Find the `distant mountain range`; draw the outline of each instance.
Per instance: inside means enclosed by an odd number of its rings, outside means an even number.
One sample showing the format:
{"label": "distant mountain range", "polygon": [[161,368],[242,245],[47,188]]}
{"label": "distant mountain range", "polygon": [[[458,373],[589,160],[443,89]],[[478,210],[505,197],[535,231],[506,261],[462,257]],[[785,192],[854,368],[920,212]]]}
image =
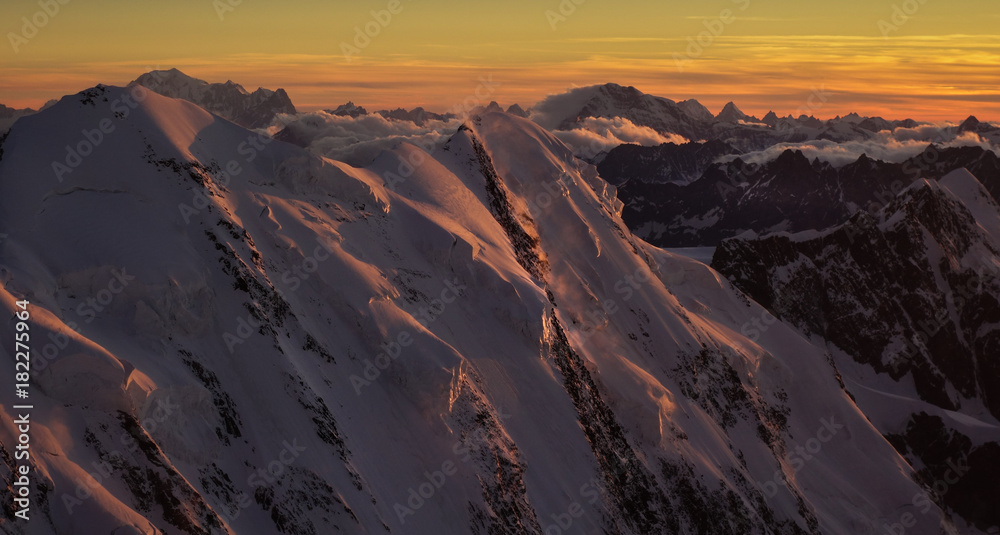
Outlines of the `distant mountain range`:
{"label": "distant mountain range", "polygon": [[[529,117],[550,130],[573,130],[588,118],[621,118],[663,134],[680,135],[692,141],[722,141],[743,152],[762,149],[780,142],[792,143],[813,140],[843,141],[868,138],[875,133],[900,127],[915,127],[918,123],[912,119],[890,120],[853,114],[824,121],[805,115],[780,117],[772,111],[762,119],[747,115],[730,101],[715,115],[696,100],[676,101],[643,93],[634,87],[609,83],[576,89],[549,97],[526,110],[516,103],[504,110],[495,102],[479,105],[467,111],[467,116],[500,110],[519,117]],[[176,69],[146,72],[134,81],[163,95],[190,101],[220,116],[249,128],[262,128],[270,125],[278,114],[296,115],[296,109],[283,89],[272,90],[263,88],[250,92],[234,82],[212,83],[191,77]],[[408,110],[402,108],[378,110],[372,113],[394,120],[407,121],[422,125],[428,120],[450,120],[460,117],[454,111],[439,113],[419,107]],[[357,118],[371,113],[363,107],[349,102],[323,111],[333,115]],[[0,133],[5,123],[35,111],[0,107]],[[995,134],[996,127],[970,119],[960,130]]]}
{"label": "distant mountain range", "polygon": [[[901,163],[886,163],[862,155],[856,162],[840,167],[807,158],[800,151],[786,150],[775,160],[758,165],[750,164],[739,158],[728,163],[709,163],[699,178],[686,183],[636,181],[635,176],[644,176],[651,180],[675,177],[687,180],[701,168],[699,164],[712,155],[732,154],[733,148],[718,142],[683,146],[640,147],[624,146],[614,149],[599,167],[601,174],[622,183],[623,172],[630,178],[618,186],[618,194],[625,205],[622,218],[637,235],[657,245],[670,247],[713,246],[723,239],[751,230],[759,233],[821,229],[842,223],[857,211],[878,209],[899,191],[921,177],[938,178],[956,169],[967,168],[982,180],[989,193],[1000,199],[1000,159],[994,151],[976,147],[945,148],[930,146],[922,153]],[[701,160],[691,160],[697,154],[707,155]]]}
{"label": "distant mountain range", "polygon": [[278,114],[295,114],[296,110],[284,89],[270,90],[261,87],[250,93],[240,85],[230,81],[223,83],[210,83],[188,76],[176,69],[151,71],[137,78],[133,83],[142,85],[162,95],[190,101],[209,111],[248,128],[261,128],[270,125]]}
{"label": "distant mountain range", "polygon": [[531,117],[549,129],[573,129],[588,117],[612,118],[619,117],[630,120],[633,124],[650,128],[662,134],[676,134],[693,141],[721,141],[743,152],[758,150],[783,142],[793,143],[814,140],[844,141],[870,138],[875,133],[900,127],[912,127],[918,124],[910,119],[889,121],[878,117],[866,118],[853,114],[824,121],[806,115],[779,117],[771,111],[761,120],[743,113],[733,102],[727,103],[718,115],[713,116],[709,110],[695,100],[678,102],[665,98],[646,94],[633,87],[626,87],[615,84],[605,84],[572,90],[563,94],[551,96],[531,108]]}
{"label": "distant mountain range", "polygon": [[0,104],[0,135],[4,135],[8,131],[15,121],[21,117],[36,113],[36,111],[30,108],[22,109],[14,109]]}

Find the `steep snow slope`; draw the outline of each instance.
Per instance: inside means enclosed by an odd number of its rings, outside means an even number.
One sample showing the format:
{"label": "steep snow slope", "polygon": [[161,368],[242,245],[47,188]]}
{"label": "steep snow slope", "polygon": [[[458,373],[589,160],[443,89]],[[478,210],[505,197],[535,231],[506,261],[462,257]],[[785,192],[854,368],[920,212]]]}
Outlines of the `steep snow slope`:
{"label": "steep snow slope", "polygon": [[[703,264],[653,248],[625,230],[614,189],[547,131],[527,120],[494,112],[471,121],[432,156],[404,143],[360,170],[254,134],[188,103],[137,90],[98,86],[19,121],[5,142],[0,168],[0,283],[4,313],[13,318],[15,298],[32,301],[33,509],[30,523],[16,522],[5,504],[3,529],[12,533],[242,533],[875,533],[913,511],[921,520],[906,533],[937,533],[950,525],[935,505],[918,508],[913,497],[925,497],[910,468],[846,395],[829,355],[780,322],[754,341],[740,331],[767,314]],[[11,489],[14,410],[4,405],[0,472]],[[13,322],[2,322],[1,340],[14,340]],[[0,351],[12,371],[14,356],[6,342]]]}

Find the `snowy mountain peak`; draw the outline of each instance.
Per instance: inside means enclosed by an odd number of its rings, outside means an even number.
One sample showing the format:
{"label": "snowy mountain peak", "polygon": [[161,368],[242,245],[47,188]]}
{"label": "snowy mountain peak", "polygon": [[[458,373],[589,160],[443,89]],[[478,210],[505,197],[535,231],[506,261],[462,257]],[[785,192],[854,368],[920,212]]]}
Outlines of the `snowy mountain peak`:
{"label": "snowy mountain peak", "polygon": [[971,115],[966,119],[959,125],[958,132],[961,133],[969,131],[973,132],[977,131],[981,123],[976,117]]}
{"label": "snowy mountain peak", "polygon": [[842,117],[838,115],[833,121],[840,121],[853,124],[857,124],[866,119],[854,111]]}
{"label": "snowy mountain peak", "polygon": [[231,81],[214,84],[188,76],[176,68],[166,70],[155,70],[140,76],[131,83],[141,85],[165,96],[187,100],[207,110],[248,128],[259,128],[269,126],[278,114],[293,114],[297,111],[286,93],[282,88],[273,91],[261,87],[251,93],[245,90],[242,86]]}
{"label": "snowy mountain peak", "polygon": [[507,108],[506,113],[519,117],[524,118],[528,118],[528,112],[523,109],[519,104],[515,103]]}
{"label": "snowy mountain peak", "polygon": [[751,121],[756,122],[756,119],[754,119],[742,112],[735,104],[736,103],[729,101],[716,117],[717,121],[728,123],[739,123],[745,121]]}
{"label": "snowy mountain peak", "polygon": [[713,121],[714,117],[708,108],[703,105],[698,101],[693,99],[677,102],[678,107],[691,117],[697,120],[702,121],[707,123]]}
{"label": "snowy mountain peak", "polygon": [[504,109],[495,101],[490,101],[486,106],[480,105],[469,111],[469,116],[482,115],[497,112],[503,113]]}
{"label": "snowy mountain peak", "polygon": [[[133,82],[144,86],[161,93],[177,93],[189,96],[199,95],[205,92],[210,84],[206,81],[190,77],[175,67],[168,70],[155,70],[142,74]],[[232,81],[222,84],[216,84],[223,86],[233,86]],[[248,94],[241,86],[238,91],[242,94]]]}
{"label": "snowy mountain peak", "polygon": [[330,114],[340,116],[347,116],[355,118],[362,116],[368,115],[367,111],[364,107],[356,105],[351,101],[349,101],[345,104],[340,105],[336,108],[331,110],[325,110]]}

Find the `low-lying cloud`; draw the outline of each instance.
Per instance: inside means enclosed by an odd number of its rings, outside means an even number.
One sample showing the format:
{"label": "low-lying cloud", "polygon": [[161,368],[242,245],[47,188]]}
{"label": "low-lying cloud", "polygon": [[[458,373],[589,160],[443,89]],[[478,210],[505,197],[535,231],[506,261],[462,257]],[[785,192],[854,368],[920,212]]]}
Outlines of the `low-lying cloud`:
{"label": "low-lying cloud", "polygon": [[[448,120],[427,120],[420,126],[410,121],[389,119],[377,114],[356,117],[340,116],[321,111],[293,115],[281,115],[267,131],[271,135],[304,146],[315,154],[344,162],[357,167],[366,166],[384,150],[391,149],[404,141],[429,150],[441,145],[456,132],[463,122],[460,118]],[[689,141],[682,136],[671,134],[663,135],[651,128],[636,125],[626,118],[604,118],[588,117],[568,130],[556,130],[552,133],[571,148],[578,157],[590,158],[625,143],[653,146],[665,143],[684,143]]]}
{"label": "low-lying cloud", "polygon": [[[419,126],[410,121],[388,119],[378,114],[357,117],[339,116],[322,111],[280,116],[268,133],[304,146],[313,153],[360,167],[368,165],[384,150],[390,150],[405,141],[431,151],[444,143],[461,127],[462,119],[428,120]],[[818,159],[838,167],[854,162],[863,154],[871,158],[893,163],[900,163],[921,153],[932,143],[947,148],[963,146],[977,146],[1000,154],[1000,150],[994,143],[974,132],[959,133],[955,124],[928,124],[876,133],[867,139],[847,141],[816,140],[794,143],[779,143],[760,151],[739,155],[745,161],[758,164],[771,162],[788,149],[801,151],[809,160]],[[688,139],[676,134],[662,134],[651,128],[637,125],[625,118],[586,117],[566,130],[552,130],[553,134],[572,149],[579,158],[590,159],[625,143],[654,146],[666,143],[687,143]],[[736,155],[720,158],[723,163],[734,160]]]}
{"label": "low-lying cloud", "polygon": [[[882,131],[865,140],[839,142],[827,140],[815,140],[797,143],[779,143],[764,150],[740,155],[738,157],[749,163],[762,164],[775,160],[780,154],[789,149],[801,151],[809,160],[818,159],[838,167],[853,163],[863,154],[871,158],[891,163],[900,163],[921,153],[932,143],[947,148],[966,146],[976,146],[999,153],[997,146],[972,131],[958,134],[956,126],[948,124],[942,125],[922,125],[912,128],[897,128],[894,132]],[[719,161],[725,163],[734,160],[737,156],[723,156]]]}
{"label": "low-lying cloud", "polygon": [[654,146],[666,143],[685,144],[688,140],[682,136],[674,134],[668,134],[664,135],[649,127],[635,125],[631,120],[619,117],[613,118],[588,117],[581,121],[570,130],[556,130],[552,133],[571,148],[576,156],[588,159],[622,144],[631,143],[647,146]]}
{"label": "low-lying cloud", "polygon": [[557,129],[569,120],[574,119],[586,102],[596,96],[601,86],[597,85],[583,87],[577,87],[562,93],[549,95],[530,109],[530,118],[545,129],[552,131]]}
{"label": "low-lying cloud", "polygon": [[390,120],[376,114],[357,117],[339,116],[321,111],[290,115],[279,116],[277,124],[268,129],[268,133],[275,135],[284,128],[288,130],[277,137],[289,136],[315,154],[344,162],[357,167],[368,165],[384,150],[392,149],[400,143],[407,142],[428,149],[441,145],[456,132],[462,121],[457,119],[447,121],[429,120],[419,126],[409,121]]}

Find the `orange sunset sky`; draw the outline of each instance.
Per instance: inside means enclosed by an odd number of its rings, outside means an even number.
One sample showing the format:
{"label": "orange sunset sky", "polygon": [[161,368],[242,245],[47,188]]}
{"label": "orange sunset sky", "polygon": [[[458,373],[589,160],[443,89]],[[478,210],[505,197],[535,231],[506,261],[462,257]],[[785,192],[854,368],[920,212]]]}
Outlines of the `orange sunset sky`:
{"label": "orange sunset sky", "polygon": [[[250,89],[284,87],[300,111],[334,106],[351,100],[370,109],[420,106],[444,112],[475,92],[480,76],[498,83],[491,98],[503,104],[531,105],[546,95],[575,86],[615,82],[676,100],[696,98],[715,112],[732,99],[746,112],[761,116],[771,109],[782,115],[805,109],[822,118],[851,112],[895,118],[959,121],[972,113],[982,120],[1000,121],[1000,5],[994,0],[714,0],[710,1],[510,0],[275,1],[255,0],[3,0],[0,4],[0,27],[6,36],[0,48],[0,104],[36,108],[48,100],[101,83],[122,85],[153,68],[175,68],[215,83],[230,79]],[[368,43],[355,37],[367,27],[375,35]],[[46,23],[32,33],[33,21]],[[700,36],[703,46],[690,44]],[[374,11],[387,23],[376,22]]]}

